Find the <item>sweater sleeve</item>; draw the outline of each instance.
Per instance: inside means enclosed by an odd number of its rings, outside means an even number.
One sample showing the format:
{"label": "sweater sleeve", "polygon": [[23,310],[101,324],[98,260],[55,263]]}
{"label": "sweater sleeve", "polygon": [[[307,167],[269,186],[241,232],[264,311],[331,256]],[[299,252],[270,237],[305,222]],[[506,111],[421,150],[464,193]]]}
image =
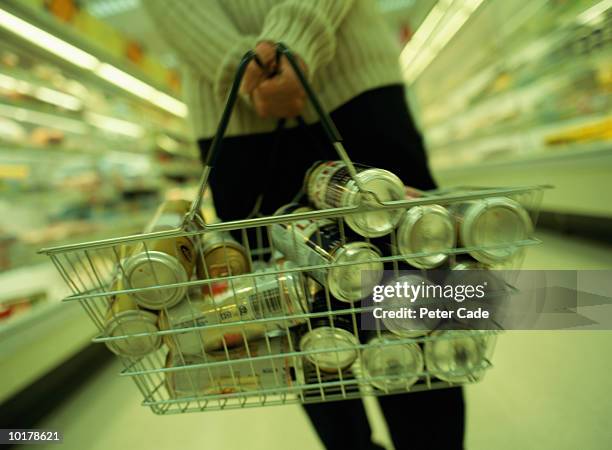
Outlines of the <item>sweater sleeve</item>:
{"label": "sweater sleeve", "polygon": [[335,33],[351,6],[354,0],[287,0],[273,7],[266,16],[262,30],[257,41],[267,40],[276,42],[282,41],[293,51],[301,57],[308,67],[308,74],[311,78],[318,69],[331,61],[335,53],[336,47],[336,40]]}
{"label": "sweater sleeve", "polygon": [[258,37],[251,35],[243,35],[238,31],[217,0],[181,0],[177,1],[157,0],[148,0],[142,3],[148,11],[159,32],[176,53],[182,62],[189,65],[212,83],[216,95],[220,98],[224,98],[234,77],[239,62],[244,54],[255,46]]}

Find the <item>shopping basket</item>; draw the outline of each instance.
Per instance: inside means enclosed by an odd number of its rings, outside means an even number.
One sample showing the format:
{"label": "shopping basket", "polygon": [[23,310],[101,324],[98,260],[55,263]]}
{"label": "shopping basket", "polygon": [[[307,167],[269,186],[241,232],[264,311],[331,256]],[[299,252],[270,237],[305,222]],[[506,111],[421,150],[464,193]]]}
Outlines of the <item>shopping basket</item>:
{"label": "shopping basket", "polygon": [[[407,250],[396,228],[386,236],[385,252],[376,252],[365,267],[363,261],[321,258],[325,237],[319,224],[332,224],[336,232],[336,249],[355,240],[350,218],[371,214],[396,212],[401,216],[433,206],[449,211],[457,205],[504,201],[520,207],[530,224],[535,224],[544,186],[500,188],[461,188],[423,193],[392,201],[381,201],[376,194],[365,189],[332,121],[321,106],[290,51],[282,44],[278,44],[279,54],[285,55],[300,79],[328,137],[359,193],[357,203],[326,209],[289,210],[278,215],[207,224],[199,212],[210,172],[214,167],[247,64],[256,56],[251,50],[241,60],[199,186],[199,192],[178,227],[136,235],[43,249],[73,293],[64,301],[79,302],[100,332],[94,341],[103,343],[120,356],[123,366],[121,375],[131,377],[144,398],[143,404],[158,414],[178,413],[294,403],[311,403],[443,388],[479,381],[490,367],[496,330],[465,330],[453,333],[395,334],[378,325],[371,332],[360,329],[360,315],[372,309],[354,298],[339,300],[333,276],[355,277],[363,268],[382,267],[397,275],[409,263],[426,277],[428,270],[413,262],[437,256],[447,267],[474,260],[470,255],[507,253],[492,266],[510,268],[519,266],[525,248],[538,242],[531,227],[511,242],[477,244],[460,241],[444,248]],[[446,373],[428,359],[428,351],[437,343],[465,338],[477,343],[478,359],[469,369],[450,368]],[[290,242],[279,248],[278,230],[294,230],[305,223],[316,224],[306,255],[303,238],[290,231]],[[178,260],[189,246],[194,249],[193,265],[183,264],[183,277],[162,267],[169,254]],[[203,250],[214,235],[222,256],[220,265],[228,270],[218,273]],[[248,270],[236,270],[231,258],[237,248],[242,249]],[[363,247],[380,247],[379,238],[361,237]],[[141,272],[135,271],[132,256],[138,248]],[[135,283],[134,277],[146,275],[146,282]]]}

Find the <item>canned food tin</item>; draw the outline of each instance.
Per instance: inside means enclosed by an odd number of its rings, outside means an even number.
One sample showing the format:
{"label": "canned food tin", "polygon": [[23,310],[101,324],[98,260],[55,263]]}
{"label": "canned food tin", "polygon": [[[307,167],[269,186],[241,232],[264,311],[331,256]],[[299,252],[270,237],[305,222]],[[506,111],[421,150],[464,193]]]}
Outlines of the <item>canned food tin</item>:
{"label": "canned food tin", "polygon": [[[328,264],[333,265],[328,269],[322,268],[309,271],[310,275],[321,284],[327,286],[335,297],[342,301],[351,302],[359,300],[369,294],[375,285],[379,283],[382,277],[384,268],[380,258],[380,251],[374,246],[365,242],[357,242],[343,243],[340,231],[335,221],[327,219],[319,220],[304,219],[288,223],[276,224],[271,227],[271,238],[274,246],[284,254],[286,258],[301,266],[310,266]],[[276,214],[298,213],[313,210],[309,208],[291,203],[279,209]],[[342,266],[338,264],[347,264]]]}
{"label": "canned food tin", "polygon": [[406,262],[415,267],[426,269],[437,267],[447,260],[448,256],[444,251],[451,249],[455,246],[455,227],[451,214],[443,207],[438,205],[414,206],[404,213],[397,230],[397,240],[399,252],[404,255],[419,253],[428,253],[424,256],[411,258],[406,258]]}
{"label": "canned food tin", "polygon": [[[319,209],[323,209],[352,206],[371,203],[370,197],[359,192],[359,188],[348,172],[347,166],[341,161],[327,161],[316,163],[306,174],[305,184],[309,200]],[[383,169],[355,165],[358,179],[365,190],[373,192],[382,202],[400,200],[405,198],[405,187],[400,179],[392,173]],[[347,215],[345,220],[349,227],[359,234],[365,237],[379,237],[387,234],[392,231],[400,219],[403,209],[391,210],[387,209],[364,213]]]}
{"label": "canned food tin", "polygon": [[301,336],[299,339],[299,348],[304,352],[323,350],[328,350],[315,353],[310,353],[303,355],[307,360],[315,365],[323,372],[335,372],[349,368],[357,357],[358,351],[356,347],[359,345],[359,339],[352,332],[353,327],[349,318],[342,316],[334,316],[331,322],[329,318],[312,319],[310,328],[305,326],[301,331]]}
{"label": "canned food tin", "polygon": [[387,333],[374,337],[368,341],[368,347],[362,352],[362,356],[365,378],[370,379],[370,383],[375,387],[381,390],[388,391],[407,389],[415,383],[424,369],[424,362],[422,352],[418,344],[414,343],[399,343],[400,338],[391,334]]}
{"label": "canned food tin", "polygon": [[197,274],[199,279],[216,278],[249,273],[251,270],[249,259],[245,247],[232,238],[230,234],[225,232],[210,232],[202,235],[201,258],[198,258],[197,264]]}
{"label": "canned food tin", "polygon": [[[147,309],[158,310],[176,305],[185,295],[186,288],[182,286],[167,288],[161,286],[182,283],[188,281],[194,269],[196,256],[193,241],[186,237],[176,237],[163,239],[143,241],[133,247],[130,252],[130,256],[124,261],[124,271],[127,285],[133,289],[156,287],[160,288],[133,292],[134,298],[139,305]],[[190,203],[183,200],[165,202],[160,206],[153,219],[146,228],[144,232],[152,232],[178,228],[181,224],[183,217],[189,211]]]}
{"label": "canned food tin", "polygon": [[[182,368],[178,370],[166,372],[166,386],[171,397],[176,398],[197,397],[203,395],[225,394],[291,386],[295,384],[297,366],[294,362],[298,358],[292,357],[281,357],[264,360],[254,360],[250,358],[287,353],[287,337],[279,337],[270,339],[253,342],[249,344],[249,353],[244,347],[233,349],[226,354],[224,351],[211,353],[204,355],[182,355],[172,351],[167,355],[166,368]],[[219,363],[224,361],[228,364],[218,364],[212,367],[187,367],[195,364]]]}
{"label": "canned food tin", "polygon": [[431,334],[432,340],[428,340],[425,344],[425,360],[428,371],[434,376],[444,381],[458,383],[478,380],[483,373],[487,346],[487,337],[470,330],[449,330],[436,330]]}
{"label": "canned food tin", "polygon": [[[145,333],[149,336],[129,337],[105,342],[106,346],[114,353],[120,356],[135,358],[141,357],[158,349],[161,344],[160,336],[154,335],[158,332],[157,321],[157,315],[149,311],[142,311],[129,294],[118,294],[112,298],[110,305],[105,318],[105,336],[110,337],[117,337]],[[112,290],[123,290],[122,286],[118,281]]]}
{"label": "canned food tin", "polygon": [[245,341],[263,337],[267,331],[281,329],[303,323],[307,319],[300,317],[291,317],[272,322],[253,323],[231,326],[231,322],[250,321],[263,318],[280,317],[306,313],[309,306],[309,297],[300,273],[288,273],[279,275],[259,275],[255,278],[246,278],[216,283],[214,295],[186,299],[178,305],[163,312],[160,318],[160,328],[165,330],[186,328],[227,323],[227,327],[191,330],[165,336],[165,341],[169,347],[175,348],[185,354],[194,354],[216,350],[224,346],[233,347],[244,345]]}
{"label": "canned food tin", "polygon": [[500,246],[496,248],[477,248],[469,252],[472,257],[486,264],[493,264],[503,262],[509,259],[517,253],[520,248],[512,244],[529,237],[533,230],[533,224],[526,210],[517,202],[511,199],[503,197],[494,197],[485,199],[459,203],[451,207],[458,222],[459,228],[459,241],[463,247],[477,247]]}

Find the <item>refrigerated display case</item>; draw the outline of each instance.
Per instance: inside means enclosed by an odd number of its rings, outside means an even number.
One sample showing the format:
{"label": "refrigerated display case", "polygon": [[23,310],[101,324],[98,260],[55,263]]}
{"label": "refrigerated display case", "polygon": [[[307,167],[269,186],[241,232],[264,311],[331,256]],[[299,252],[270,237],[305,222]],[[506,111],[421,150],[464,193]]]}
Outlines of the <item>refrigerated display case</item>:
{"label": "refrigerated display case", "polygon": [[[85,70],[44,51],[0,26],[0,287],[0,351],[3,369],[0,403],[85,347],[95,332],[80,309],[59,304],[67,293],[55,268],[36,251],[45,246],[140,232],[163,196],[170,190],[195,183],[199,175],[197,155],[184,117],[178,116],[90,74]],[[97,55],[101,61],[106,55]]]}
{"label": "refrigerated display case", "polygon": [[[424,133],[431,163],[439,182],[444,185],[469,184],[483,185],[527,183],[550,183],[557,187],[546,200],[542,210],[559,212],[612,217],[612,205],[596,201],[598,191],[604,186],[610,186],[608,174],[612,165],[612,3],[607,0],[594,1],[540,0],[532,2],[489,0],[480,4],[461,28],[411,85],[413,105]],[[432,37],[446,32],[448,26],[434,30]]]}

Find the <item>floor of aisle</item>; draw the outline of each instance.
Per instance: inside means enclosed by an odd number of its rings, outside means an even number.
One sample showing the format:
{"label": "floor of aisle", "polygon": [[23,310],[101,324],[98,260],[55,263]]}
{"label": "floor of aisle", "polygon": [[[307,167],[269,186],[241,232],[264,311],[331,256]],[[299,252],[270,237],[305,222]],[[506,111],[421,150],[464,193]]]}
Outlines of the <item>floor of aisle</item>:
{"label": "floor of aisle", "polygon": [[[543,450],[608,449],[612,438],[609,413],[612,409],[612,360],[607,357],[612,344],[612,332],[565,331],[561,332],[508,332],[500,337],[493,362],[496,366],[481,383],[466,388],[467,414],[466,450]],[[116,375],[121,367],[115,361],[56,410],[40,427],[62,430],[64,434],[63,450],[151,449],[162,450],[211,448],[216,450],[303,449],[314,450],[322,448],[299,406],[294,405],[233,411],[213,412],[159,417],[140,406],[140,395],[130,380]],[[543,233],[539,236],[545,244],[531,249],[523,267],[550,269],[595,269],[612,268],[612,247],[552,233]],[[373,424],[375,440],[392,449],[384,424],[372,400],[365,402]],[[33,449],[44,450],[46,445],[35,445]],[[411,424],[407,413],[407,428]]]}

